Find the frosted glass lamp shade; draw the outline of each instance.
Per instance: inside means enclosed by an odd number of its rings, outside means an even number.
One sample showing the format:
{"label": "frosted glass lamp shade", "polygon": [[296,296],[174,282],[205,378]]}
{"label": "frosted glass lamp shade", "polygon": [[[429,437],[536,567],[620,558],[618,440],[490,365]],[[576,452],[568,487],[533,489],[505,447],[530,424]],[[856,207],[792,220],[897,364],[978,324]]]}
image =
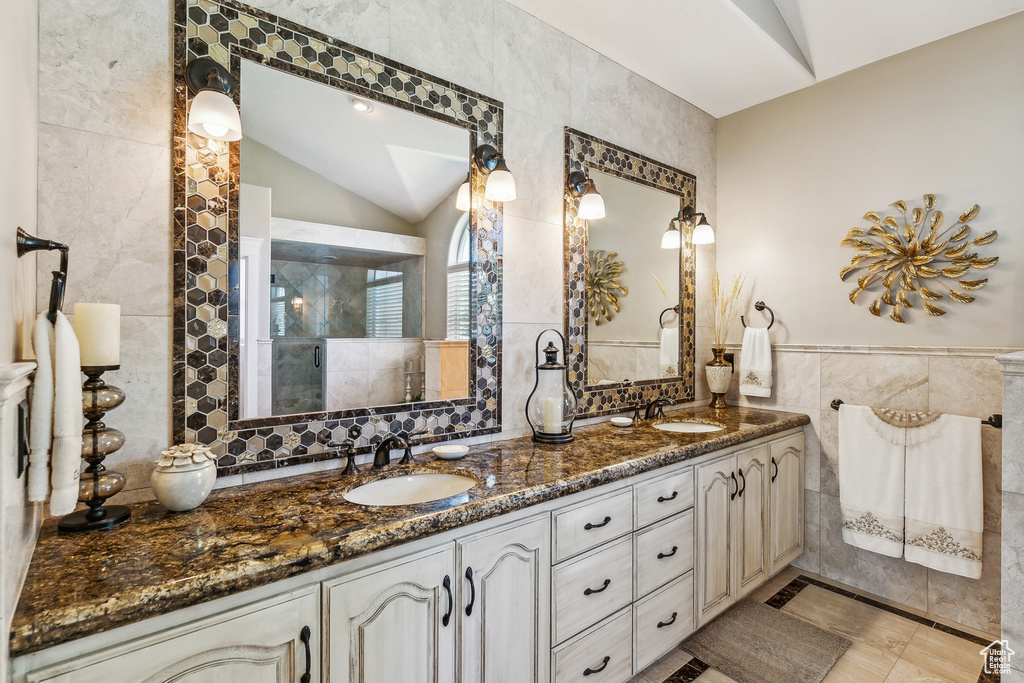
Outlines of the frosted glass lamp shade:
{"label": "frosted glass lamp shade", "polygon": [[467,179],[459,188],[456,200],[456,209],[460,211],[469,211],[471,207],[471,190],[470,183]]}
{"label": "frosted glass lamp shade", "polygon": [[213,89],[205,89],[199,91],[193,99],[188,115],[187,127],[190,132],[205,138],[223,141],[236,141],[242,138],[241,124],[238,110],[230,97],[223,92]]}
{"label": "frosted glass lamp shade", "polygon": [[511,201],[516,199],[516,188],[514,178],[502,159],[497,168],[489,174],[486,184],[485,192],[485,196],[489,201],[504,202]]}
{"label": "frosted glass lamp shade", "polygon": [[605,217],[605,204],[601,195],[596,191],[585,193],[580,201],[578,212],[579,218],[590,220],[600,219]]}
{"label": "frosted glass lamp shade", "polygon": [[692,236],[692,242],[695,244],[710,244],[715,242],[715,236],[711,225],[707,222],[706,218],[703,218],[694,229]]}
{"label": "frosted glass lamp shade", "polygon": [[666,250],[679,249],[681,245],[681,233],[672,222],[663,234],[661,242],[661,248]]}

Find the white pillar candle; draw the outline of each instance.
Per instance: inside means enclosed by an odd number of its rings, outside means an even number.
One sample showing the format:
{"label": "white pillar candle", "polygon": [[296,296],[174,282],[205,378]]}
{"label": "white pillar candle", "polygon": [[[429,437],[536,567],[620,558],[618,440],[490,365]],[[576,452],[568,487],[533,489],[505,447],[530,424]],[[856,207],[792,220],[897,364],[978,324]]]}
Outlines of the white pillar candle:
{"label": "white pillar candle", "polygon": [[560,434],[562,431],[562,403],[561,399],[553,397],[544,398],[544,425],[543,432],[550,434]]}
{"label": "white pillar candle", "polygon": [[90,303],[75,303],[74,308],[74,330],[80,346],[81,362],[82,367],[99,366],[119,366],[120,314],[120,306],[116,304]]}

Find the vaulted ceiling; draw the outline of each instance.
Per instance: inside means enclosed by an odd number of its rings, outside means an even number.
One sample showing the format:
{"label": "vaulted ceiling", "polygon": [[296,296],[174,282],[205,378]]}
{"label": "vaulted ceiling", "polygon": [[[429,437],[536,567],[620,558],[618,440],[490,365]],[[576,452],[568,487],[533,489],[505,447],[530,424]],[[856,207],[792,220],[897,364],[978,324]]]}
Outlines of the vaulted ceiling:
{"label": "vaulted ceiling", "polygon": [[513,4],[718,118],[800,89],[864,65],[1023,10],[1024,0],[562,0],[509,0]]}

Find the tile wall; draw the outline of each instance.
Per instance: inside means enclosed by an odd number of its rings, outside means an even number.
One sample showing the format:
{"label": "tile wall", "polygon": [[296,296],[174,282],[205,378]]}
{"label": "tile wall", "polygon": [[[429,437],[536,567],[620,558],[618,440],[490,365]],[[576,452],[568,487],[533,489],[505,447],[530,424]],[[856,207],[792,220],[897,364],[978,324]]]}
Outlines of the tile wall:
{"label": "tile wall", "polygon": [[[981,580],[966,579],[848,546],[842,541],[838,481],[834,464],[838,457],[838,413],[828,405],[836,397],[848,403],[945,412],[985,418],[1003,411],[1002,377],[996,357],[1002,350],[977,348],[906,347],[902,348],[778,345],[773,348],[774,387],[771,398],[738,397],[734,380],[730,398],[736,403],[809,414],[812,423],[806,429],[806,552],[795,565],[826,577],[949,620],[993,634],[1000,632],[1000,583],[1002,432],[991,427],[982,426],[985,499],[985,527],[983,573]],[[743,364],[736,346],[737,362]]]}
{"label": "tile wall", "polygon": [[1002,637],[1017,647],[1016,659],[1011,660],[1012,672],[1003,676],[1004,683],[1024,683],[1024,652],[1019,645],[1024,642],[1024,539],[1019,532],[1024,526],[1024,351],[1000,357],[1004,382],[1003,387],[1004,425],[1003,442],[1005,461],[1002,480],[1002,517],[1006,530],[1002,550]]}
{"label": "tile wall", "polygon": [[[170,441],[171,219],[171,3],[139,3],[128,0],[40,0],[40,78],[39,231],[52,239],[69,242],[72,252],[67,301],[109,301],[122,304],[122,369],[110,374],[109,381],[125,389],[129,400],[110,415],[110,424],[127,433],[127,443],[107,462],[129,478],[124,499],[149,496],[148,478],[155,456]],[[705,113],[502,0],[256,0],[250,4],[503,101],[505,117],[505,153],[516,176],[520,199],[505,206],[504,247],[503,437],[526,430],[522,407],[532,386],[533,341],[543,328],[562,326],[562,128],[567,125],[692,173],[698,178],[698,207],[715,225],[716,121]],[[712,248],[698,252],[698,271],[714,264]]]}

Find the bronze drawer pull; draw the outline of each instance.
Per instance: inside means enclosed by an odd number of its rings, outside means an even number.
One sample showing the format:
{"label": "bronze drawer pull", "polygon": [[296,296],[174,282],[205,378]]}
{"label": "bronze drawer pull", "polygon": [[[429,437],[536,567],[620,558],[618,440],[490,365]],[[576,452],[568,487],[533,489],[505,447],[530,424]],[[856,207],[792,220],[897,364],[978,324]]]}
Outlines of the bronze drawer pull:
{"label": "bronze drawer pull", "polygon": [[610,661],[610,656],[605,656],[602,663],[599,667],[595,668],[587,668],[583,673],[584,676],[588,676],[594,674],[602,672],[607,666]]}
{"label": "bronze drawer pull", "polygon": [[676,621],[678,613],[677,612],[673,612],[669,620],[664,622],[660,622],[657,624],[657,628],[661,628],[672,625]]}
{"label": "bronze drawer pull", "polygon": [[671,496],[667,497],[661,496],[658,497],[657,502],[662,503],[674,500],[678,495],[678,491],[673,491]]}
{"label": "bronze drawer pull", "polygon": [[678,549],[678,546],[673,546],[672,550],[668,553],[658,553],[657,559],[664,559],[669,558],[675,555]]}
{"label": "bronze drawer pull", "polygon": [[611,520],[611,516],[606,516],[602,522],[597,524],[589,523],[585,524],[584,529],[586,530],[590,530],[603,527],[607,525]]}
{"label": "bronze drawer pull", "polygon": [[589,588],[585,589],[584,594],[586,596],[602,592],[607,589],[611,582],[611,579],[605,579],[602,586],[600,588],[596,589]]}

